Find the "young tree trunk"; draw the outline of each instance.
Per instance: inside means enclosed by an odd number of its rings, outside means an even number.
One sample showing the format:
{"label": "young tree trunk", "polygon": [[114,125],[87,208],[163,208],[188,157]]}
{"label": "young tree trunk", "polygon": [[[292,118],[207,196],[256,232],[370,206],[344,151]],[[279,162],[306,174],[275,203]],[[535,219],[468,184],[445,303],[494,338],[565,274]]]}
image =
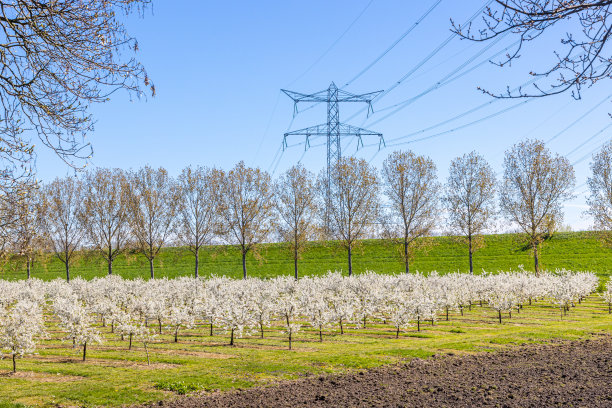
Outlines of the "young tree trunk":
{"label": "young tree trunk", "polygon": [[352,274],[352,245],[349,245],[348,248],[348,275],[351,276]]}
{"label": "young tree trunk", "polygon": [[67,282],[71,281],[70,280],[70,271],[68,259],[66,259],[65,266]]}
{"label": "young tree trunk", "polygon": [[174,337],[174,342],[177,343],[178,341],[178,335],[179,327],[177,326],[175,330]]}
{"label": "young tree trunk", "polygon": [[112,253],[112,249],[109,245],[108,252],[108,275],[112,275],[112,268],[113,258]]}
{"label": "young tree trunk", "polygon": [[161,318],[158,318],[159,330],[159,334],[162,334],[162,322]]}
{"label": "young tree trunk", "polygon": [[148,352],[147,344],[148,343],[144,342],[143,343],[145,349],[147,360],[147,365],[150,365],[149,353]]}
{"label": "young tree trunk", "polygon": [[289,315],[286,315],[286,321],[288,329],[289,351],[290,350],[292,349],[292,331],[290,327]]}
{"label": "young tree trunk", "polygon": [[233,346],[234,344],[234,330],[232,327],[231,331],[230,346]]}
{"label": "young tree trunk", "polygon": [[502,317],[501,310],[498,311],[498,316],[499,322],[501,325],[502,321]]}
{"label": "young tree trunk", "polygon": [[319,332],[320,342],[324,341],[323,340],[322,333],[322,328],[323,327],[319,326]]}
{"label": "young tree trunk", "polygon": [[260,329],[261,337],[263,340],[264,336],[264,329],[263,322],[260,321]]}
{"label": "young tree trunk", "polygon": [[195,250],[195,278],[198,278],[199,276],[199,247],[196,247]]}
{"label": "young tree trunk", "polygon": [[399,338],[400,327],[398,326],[397,325],[396,335],[396,339]]}
{"label": "young tree trunk", "polygon": [[341,334],[342,335],[344,334],[343,329],[343,322],[341,318],[339,321],[339,323]]}
{"label": "young tree trunk", "polygon": [[470,274],[473,275],[473,253],[472,242],[472,238],[471,233],[468,237],[469,251],[469,260]]}
{"label": "young tree trunk", "polygon": [[132,333],[130,333],[129,336],[129,350],[131,350],[132,346]]}
{"label": "young tree trunk", "polygon": [[154,274],[154,265],[153,260],[155,259],[151,257],[150,259],[149,257],[150,271],[150,275],[151,279],[154,279],[155,275]]}
{"label": "young tree trunk", "polygon": [[420,316],[417,316],[417,331],[420,331]]}
{"label": "young tree trunk", "polygon": [[404,253],[405,273],[408,274],[410,273],[410,267],[409,263],[408,250],[409,244],[407,238],[404,238],[404,243],[403,245]]}
{"label": "young tree trunk", "polygon": [[211,320],[210,327],[210,335],[212,338],[213,334],[213,324]]}
{"label": "young tree trunk", "polygon": [[242,253],[242,260],[243,274],[243,278],[246,279],[247,277],[246,259],[246,251],[243,250]]}
{"label": "young tree trunk", "polygon": [[296,241],[294,243],[294,269],[295,279],[298,280],[298,257],[297,238]]}
{"label": "young tree trunk", "polygon": [[13,373],[16,373],[16,355],[14,351],[13,352],[12,358],[13,368]]}
{"label": "young tree trunk", "polygon": [[29,258],[27,258],[26,262],[27,276],[28,281],[31,277],[31,263]]}
{"label": "young tree trunk", "polygon": [[83,354],[82,361],[85,361],[86,359],[86,353],[87,347],[87,343],[85,342],[83,346]]}
{"label": "young tree trunk", "polygon": [[536,277],[537,275],[539,278],[539,268],[538,249],[538,243],[535,241],[533,241],[533,247],[534,261]]}

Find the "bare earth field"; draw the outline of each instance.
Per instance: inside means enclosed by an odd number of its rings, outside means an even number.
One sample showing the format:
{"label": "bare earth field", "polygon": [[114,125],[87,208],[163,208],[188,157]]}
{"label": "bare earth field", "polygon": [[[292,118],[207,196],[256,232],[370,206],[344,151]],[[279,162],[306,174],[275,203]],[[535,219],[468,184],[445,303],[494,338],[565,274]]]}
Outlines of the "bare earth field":
{"label": "bare earth field", "polygon": [[612,407],[612,336],[602,335],[591,340],[552,342],[547,344],[515,346],[503,351],[460,356],[446,355],[425,359],[413,359],[408,364],[383,366],[375,369],[345,375],[321,376],[283,383],[269,387],[259,387],[245,390],[182,398],[158,403],[166,407],[186,408],[195,407],[279,407],[314,406],[343,407],[537,407]]}

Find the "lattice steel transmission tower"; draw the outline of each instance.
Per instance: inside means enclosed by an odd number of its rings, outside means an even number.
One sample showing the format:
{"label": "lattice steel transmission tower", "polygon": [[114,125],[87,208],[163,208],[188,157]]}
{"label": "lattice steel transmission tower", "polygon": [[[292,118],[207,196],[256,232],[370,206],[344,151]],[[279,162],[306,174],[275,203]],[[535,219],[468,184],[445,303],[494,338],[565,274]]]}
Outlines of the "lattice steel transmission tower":
{"label": "lattice steel transmission tower", "polygon": [[383,134],[341,123],[339,119],[339,104],[346,102],[359,102],[368,104],[368,115],[372,109],[372,100],[383,91],[378,91],[357,95],[341,90],[332,82],[328,89],[311,94],[305,94],[282,89],[282,91],[294,101],[294,117],[298,112],[298,103],[304,102],[327,103],[327,123],[285,133],[283,146],[287,146],[287,137],[299,135],[306,137],[305,149],[309,148],[309,137],[314,136],[327,136],[327,203],[329,207],[330,199],[331,176],[334,167],[341,158],[341,137],[352,136],[358,137],[358,147],[363,145],[362,136],[377,136],[379,140],[379,147],[384,144]]}

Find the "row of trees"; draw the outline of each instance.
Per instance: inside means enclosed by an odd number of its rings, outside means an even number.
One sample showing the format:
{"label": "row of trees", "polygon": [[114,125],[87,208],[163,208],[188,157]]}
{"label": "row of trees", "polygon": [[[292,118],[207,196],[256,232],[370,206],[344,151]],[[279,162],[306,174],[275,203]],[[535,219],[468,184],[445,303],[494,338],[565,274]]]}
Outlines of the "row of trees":
{"label": "row of trees", "polygon": [[[175,180],[162,168],[145,167],[135,171],[98,168],[84,174],[83,178],[67,177],[25,191],[18,203],[5,210],[17,220],[4,229],[8,249],[25,256],[28,272],[34,255],[40,248],[52,250],[65,265],[67,278],[76,251],[83,248],[96,249],[106,260],[111,275],[114,259],[128,248],[138,251],[150,262],[150,276],[154,278],[154,260],[165,245],[176,244],[189,248],[195,256],[195,274],[198,275],[199,253],[202,246],[222,242],[237,245],[242,253],[243,275],[247,276],[246,255],[256,253],[260,243],[276,240],[288,242],[298,275],[298,261],[309,240],[336,239],[347,251],[349,276],[352,272],[352,252],[362,239],[380,236],[395,243],[408,273],[414,252],[436,228],[448,228],[449,232],[464,237],[472,273],[474,251],[482,245],[482,234],[494,228],[494,220],[500,215],[523,232],[534,253],[535,270],[539,272],[538,245],[557,229],[563,218],[562,203],[571,197],[575,180],[573,168],[566,158],[551,153],[542,142],[529,140],[517,144],[506,152],[503,178],[498,182],[491,167],[483,157],[475,152],[453,159],[445,186],[438,181],[436,167],[431,159],[408,151],[394,151],[385,160],[380,173],[363,160],[351,157],[341,159],[334,169],[329,187],[324,173],[317,177],[300,165],[292,167],[274,181],[268,173],[240,162],[230,171],[200,167],[186,167]],[[599,228],[611,230],[612,200],[611,142],[594,157],[589,205]],[[331,191],[331,205],[326,205],[327,188]],[[447,214],[444,224],[441,216]]]}
{"label": "row of trees", "polygon": [[287,337],[290,349],[297,332],[307,325],[318,333],[319,341],[323,341],[323,332],[337,327],[342,335],[348,327],[363,328],[375,322],[393,325],[396,336],[414,325],[418,332],[426,319],[434,324],[441,314],[449,321],[449,310],[463,313],[465,309],[484,302],[495,311],[501,325],[503,313],[519,313],[523,305],[542,299],[558,307],[563,314],[595,290],[600,281],[594,273],[560,271],[539,276],[521,271],[479,275],[453,273],[442,276],[434,273],[430,275],[414,274],[381,275],[370,272],[349,277],[336,272],[320,277],[307,277],[297,280],[285,275],[263,280],[253,278],[236,280],[223,277],[144,280],[124,280],[114,275],[89,281],[78,278],[69,283],[57,279],[48,283],[35,279],[24,281],[0,281],[0,350],[12,357],[15,372],[16,358],[34,352],[37,342],[45,330],[45,322],[51,322],[64,333],[63,339],[82,348],[85,361],[87,348],[105,339],[100,326],[110,326],[110,331],[128,342],[131,350],[133,341],[143,342],[148,357],[147,343],[152,341],[155,333],[170,330],[176,343],[183,329],[204,328],[213,337],[213,326],[221,329],[230,336],[230,345],[234,345],[235,338],[257,333],[264,339],[266,329],[281,327]]}

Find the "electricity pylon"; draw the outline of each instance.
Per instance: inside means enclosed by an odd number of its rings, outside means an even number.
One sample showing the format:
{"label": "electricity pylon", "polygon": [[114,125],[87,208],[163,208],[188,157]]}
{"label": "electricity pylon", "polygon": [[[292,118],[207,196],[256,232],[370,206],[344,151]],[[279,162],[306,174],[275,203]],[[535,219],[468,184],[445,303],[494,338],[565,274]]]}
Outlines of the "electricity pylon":
{"label": "electricity pylon", "polygon": [[[372,100],[383,91],[378,91],[357,95],[338,89],[333,81],[328,89],[311,94],[305,94],[282,89],[282,91],[294,101],[294,117],[298,112],[298,103],[304,102],[327,103],[327,123],[285,133],[284,137],[283,146],[287,146],[287,136],[306,136],[305,148],[308,148],[310,136],[327,136],[327,171],[326,204],[329,209],[331,194],[331,179],[333,168],[341,158],[341,137],[354,136],[358,138],[358,147],[363,145],[362,136],[377,136],[379,140],[379,147],[384,144],[383,134],[341,123],[339,119],[339,104],[346,102],[359,102],[368,104],[368,115],[372,110]],[[326,210],[326,223],[329,228],[329,221]]]}

